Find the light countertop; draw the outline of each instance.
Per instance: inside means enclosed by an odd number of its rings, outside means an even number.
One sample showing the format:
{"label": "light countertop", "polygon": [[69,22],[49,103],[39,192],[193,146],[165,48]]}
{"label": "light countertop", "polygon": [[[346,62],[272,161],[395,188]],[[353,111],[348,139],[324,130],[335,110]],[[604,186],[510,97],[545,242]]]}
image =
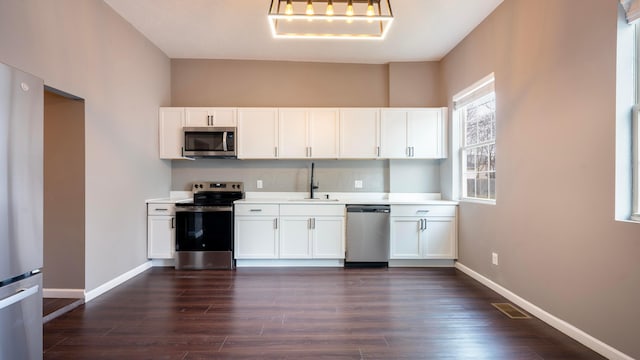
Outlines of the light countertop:
{"label": "light countertop", "polygon": [[285,204],[289,205],[302,204],[306,205],[313,204],[334,204],[338,205],[361,204],[384,205],[448,205],[458,205],[458,201],[442,200],[440,194],[426,193],[325,193],[319,192],[315,198],[317,199],[308,199],[308,192],[274,193],[246,192],[245,199],[235,201],[236,204]]}

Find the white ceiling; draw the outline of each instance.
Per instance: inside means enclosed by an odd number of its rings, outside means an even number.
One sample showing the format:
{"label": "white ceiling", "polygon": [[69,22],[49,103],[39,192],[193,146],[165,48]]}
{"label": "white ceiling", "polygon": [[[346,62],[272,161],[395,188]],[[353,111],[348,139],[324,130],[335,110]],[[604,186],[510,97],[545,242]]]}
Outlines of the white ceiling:
{"label": "white ceiling", "polygon": [[385,40],[289,39],[273,39],[267,18],[270,0],[105,0],[110,6],[171,58],[232,59],[334,62],[345,63],[378,63],[440,60],[504,0],[390,0],[395,19]]}

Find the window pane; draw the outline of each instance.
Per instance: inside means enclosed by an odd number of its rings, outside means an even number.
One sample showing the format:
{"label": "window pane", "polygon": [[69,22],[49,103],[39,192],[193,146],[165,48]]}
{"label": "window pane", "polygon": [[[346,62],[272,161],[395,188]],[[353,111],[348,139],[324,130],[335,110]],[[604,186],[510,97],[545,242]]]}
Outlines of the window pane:
{"label": "window pane", "polygon": [[492,199],[496,199],[495,190],[495,180],[496,180],[495,176],[495,172],[491,172],[490,174],[489,172],[489,198]]}
{"label": "window pane", "polygon": [[466,197],[472,197],[472,198],[476,197],[475,187],[476,183],[476,181],[474,177],[474,174],[467,174],[466,185]]}
{"label": "window pane", "polygon": [[477,171],[487,171],[489,162],[488,157],[489,155],[488,150],[488,146],[483,146],[479,148],[478,147],[477,162]]}
{"label": "window pane", "polygon": [[473,119],[469,119],[469,116],[467,116],[467,122],[465,127],[466,129],[466,145],[473,145],[477,143],[478,142],[477,135],[477,122]]}
{"label": "window pane", "polygon": [[481,142],[485,142],[491,140],[492,136],[491,131],[492,130],[491,125],[491,115],[489,114],[483,114],[483,116],[479,118],[478,127],[478,141]]}
{"label": "window pane", "polygon": [[476,182],[476,197],[485,199],[489,197],[489,187],[488,189],[489,184],[488,173],[478,173],[477,179]]}
{"label": "window pane", "polygon": [[496,148],[495,144],[491,144],[493,145],[489,145],[489,169],[490,171],[494,171],[496,170],[495,165]]}
{"label": "window pane", "polygon": [[475,171],[476,167],[476,149],[469,149],[466,153],[466,163],[467,163],[466,167],[467,171]]}

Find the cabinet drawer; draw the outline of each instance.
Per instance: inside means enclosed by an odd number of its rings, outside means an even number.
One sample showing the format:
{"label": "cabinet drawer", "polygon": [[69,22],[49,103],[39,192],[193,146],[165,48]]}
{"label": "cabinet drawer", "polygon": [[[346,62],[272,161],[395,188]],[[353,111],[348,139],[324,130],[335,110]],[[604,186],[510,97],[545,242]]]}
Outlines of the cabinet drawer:
{"label": "cabinet drawer", "polygon": [[345,216],[345,205],[330,204],[332,205],[326,204],[313,205],[303,204],[290,204],[292,205],[286,204],[288,205],[280,205],[280,215],[283,216]]}
{"label": "cabinet drawer", "polygon": [[238,216],[246,215],[253,216],[278,216],[279,212],[279,205],[273,204],[235,204],[235,215]]}
{"label": "cabinet drawer", "polygon": [[148,206],[148,215],[175,215],[175,206],[174,204],[166,203],[149,203]]}
{"label": "cabinet drawer", "polygon": [[434,216],[456,216],[456,206],[452,205],[391,205],[391,216],[415,216],[419,217]]}

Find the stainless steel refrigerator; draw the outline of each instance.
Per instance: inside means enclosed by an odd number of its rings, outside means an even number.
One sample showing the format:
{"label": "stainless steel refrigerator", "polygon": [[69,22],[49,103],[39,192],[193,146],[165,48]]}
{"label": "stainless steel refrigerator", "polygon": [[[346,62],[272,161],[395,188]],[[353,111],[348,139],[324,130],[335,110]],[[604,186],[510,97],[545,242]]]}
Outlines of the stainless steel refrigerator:
{"label": "stainless steel refrigerator", "polygon": [[0,359],[42,359],[42,283],[43,251],[43,81],[33,76],[0,63]]}

